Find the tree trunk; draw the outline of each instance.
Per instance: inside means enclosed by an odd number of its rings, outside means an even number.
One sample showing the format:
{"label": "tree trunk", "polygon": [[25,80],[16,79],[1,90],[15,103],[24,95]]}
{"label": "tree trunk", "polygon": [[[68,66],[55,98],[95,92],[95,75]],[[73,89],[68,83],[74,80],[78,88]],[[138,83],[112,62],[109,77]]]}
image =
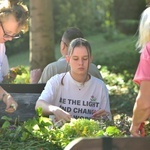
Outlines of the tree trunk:
{"label": "tree trunk", "polygon": [[30,42],[30,70],[39,68],[43,69],[47,64],[55,60],[54,51],[54,30],[53,19],[52,0],[30,0]]}

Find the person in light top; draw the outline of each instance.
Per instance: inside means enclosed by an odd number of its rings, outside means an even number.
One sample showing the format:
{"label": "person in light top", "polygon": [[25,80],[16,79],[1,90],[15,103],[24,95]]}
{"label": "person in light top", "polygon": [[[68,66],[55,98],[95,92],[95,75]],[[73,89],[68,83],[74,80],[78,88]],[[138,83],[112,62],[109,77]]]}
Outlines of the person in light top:
{"label": "person in light top", "polygon": [[70,71],[64,73],[58,74],[50,78],[36,103],[35,109],[42,108],[43,115],[54,115],[58,121],[63,120],[64,122],[68,121],[72,118],[76,118],[99,119],[105,116],[111,119],[109,96],[107,88],[103,81],[93,76],[89,72],[89,67],[92,60],[91,47],[89,43],[86,39],[81,38],[77,38],[72,40],[69,46],[68,51],[68,55],[66,55],[66,61],[70,67]]}
{"label": "person in light top", "polygon": [[[5,43],[6,41],[10,41],[14,39],[17,39],[21,37],[20,32],[22,31],[26,31],[28,28],[28,11],[26,6],[16,1],[1,1],[0,6],[0,83],[1,83],[5,80],[9,79],[9,66],[6,54],[5,53],[6,49],[5,47]],[[16,110],[18,105],[10,94],[5,91],[1,86],[0,89],[0,100],[4,100],[3,101],[6,105],[6,111],[11,113],[15,111]],[[14,80],[15,76],[14,73],[13,76],[11,76]]]}

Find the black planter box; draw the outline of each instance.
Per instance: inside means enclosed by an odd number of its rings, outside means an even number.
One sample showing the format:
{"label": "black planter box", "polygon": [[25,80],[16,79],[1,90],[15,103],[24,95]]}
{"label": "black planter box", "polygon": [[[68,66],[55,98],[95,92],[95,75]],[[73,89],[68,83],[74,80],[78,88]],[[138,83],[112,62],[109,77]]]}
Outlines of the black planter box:
{"label": "black planter box", "polygon": [[0,84],[0,86],[4,88],[7,92],[12,93],[41,93],[45,86],[45,84]]}
{"label": "black planter box", "polygon": [[[6,116],[12,118],[14,122],[16,119],[17,118],[20,122],[28,120],[29,118],[33,118],[36,114],[35,109],[35,104],[42,91],[44,88],[45,84],[1,84],[0,86],[1,86],[8,92],[13,96],[14,100],[18,103],[18,107],[16,111],[14,113],[10,114],[5,112],[5,105],[1,100],[0,103],[0,119],[2,116]],[[4,120],[0,120],[1,125],[3,123],[2,121]]]}

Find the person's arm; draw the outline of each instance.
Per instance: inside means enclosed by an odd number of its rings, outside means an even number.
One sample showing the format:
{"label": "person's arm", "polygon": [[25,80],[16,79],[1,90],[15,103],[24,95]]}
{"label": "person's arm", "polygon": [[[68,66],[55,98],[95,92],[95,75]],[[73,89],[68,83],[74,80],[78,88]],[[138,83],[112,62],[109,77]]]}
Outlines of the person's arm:
{"label": "person's arm", "polygon": [[57,120],[57,121],[62,120],[63,122],[67,122],[71,120],[71,115],[67,112],[61,109],[60,107],[52,105],[43,100],[38,100],[36,103],[35,109],[42,108],[42,111],[43,115],[47,116],[52,114],[55,115],[55,116]]}
{"label": "person's arm", "polygon": [[150,114],[150,81],[142,81],[140,85],[140,87],[138,95],[136,99],[136,101],[134,105],[132,120],[132,124],[130,130],[130,131],[133,136],[137,136],[137,137],[141,136],[140,130],[139,130],[141,123],[142,123],[148,119]]}
{"label": "person's arm", "polygon": [[57,101],[59,96],[58,96],[60,93],[60,83],[61,77],[58,75],[57,75],[53,77],[47,82],[45,87],[36,103],[35,109],[42,108],[42,111],[43,115],[47,116],[52,114],[55,115],[56,119],[58,120],[69,121],[71,118],[70,114],[66,112],[60,108],[58,103]]}
{"label": "person's arm", "polygon": [[34,84],[38,83],[42,73],[41,69],[33,69],[32,71],[31,69],[30,76],[30,83]]}
{"label": "person's arm", "polygon": [[43,100],[40,100],[40,99],[36,102],[35,109],[36,111],[40,106],[42,109],[42,113],[45,117],[46,116],[53,114],[50,110],[50,106],[52,106],[47,102]]}
{"label": "person's arm", "polygon": [[12,113],[17,109],[18,105],[17,103],[9,93],[7,93],[0,85],[0,99],[6,104],[6,108],[5,111],[9,113]]}

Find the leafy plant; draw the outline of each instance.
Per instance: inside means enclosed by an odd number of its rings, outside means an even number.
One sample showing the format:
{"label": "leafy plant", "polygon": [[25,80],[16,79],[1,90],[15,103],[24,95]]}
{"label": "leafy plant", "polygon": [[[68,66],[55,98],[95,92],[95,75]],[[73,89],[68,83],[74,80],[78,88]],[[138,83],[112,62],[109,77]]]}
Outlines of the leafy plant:
{"label": "leafy plant", "polygon": [[[8,80],[4,81],[4,83],[19,84],[26,84],[30,83],[30,77],[29,68],[25,67],[26,66],[18,65],[20,66],[13,67],[11,68],[9,73],[8,76]],[[11,79],[11,75],[15,76],[17,77],[13,80]]]}
{"label": "leafy plant", "polygon": [[65,123],[62,127],[58,127],[48,118],[42,116],[42,110],[40,107],[37,111],[37,116],[26,121],[22,123],[18,123],[15,121],[16,122],[12,124],[12,119],[5,116],[2,117],[3,120],[5,120],[0,129],[0,140],[1,142],[0,149],[17,149],[17,150],[21,149],[25,150],[29,149],[34,150],[39,149],[43,149],[45,150],[50,148],[52,150],[61,150],[65,148],[71,141],[77,138],[84,137],[117,137],[128,136],[129,125],[130,123],[129,118],[130,117],[121,115],[119,118],[111,120],[107,120],[100,119],[99,121],[84,119],[83,118],[77,119],[72,119],[69,123]]}

